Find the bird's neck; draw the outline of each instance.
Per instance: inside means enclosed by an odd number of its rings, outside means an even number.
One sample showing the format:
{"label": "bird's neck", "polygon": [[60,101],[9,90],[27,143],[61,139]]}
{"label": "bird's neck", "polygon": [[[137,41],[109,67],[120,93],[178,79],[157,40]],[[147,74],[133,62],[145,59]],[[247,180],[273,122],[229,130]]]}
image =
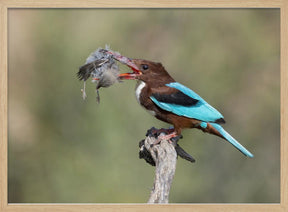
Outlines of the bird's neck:
{"label": "bird's neck", "polygon": [[141,104],[140,99],[141,94],[143,90],[147,85],[145,82],[138,80],[137,85],[136,83],[135,95],[136,93],[136,98],[139,104]]}
{"label": "bird's neck", "polygon": [[137,83],[135,94],[136,94],[136,98],[139,104],[147,110],[151,115],[155,116],[156,114],[155,108],[154,110],[153,108],[153,104],[149,97],[150,95],[151,90],[148,85],[148,84],[144,82],[139,80]]}

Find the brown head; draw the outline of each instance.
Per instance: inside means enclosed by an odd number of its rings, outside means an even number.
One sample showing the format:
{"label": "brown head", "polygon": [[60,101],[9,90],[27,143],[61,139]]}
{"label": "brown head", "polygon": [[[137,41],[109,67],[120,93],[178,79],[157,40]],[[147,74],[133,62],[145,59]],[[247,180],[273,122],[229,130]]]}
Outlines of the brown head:
{"label": "brown head", "polygon": [[131,68],[133,72],[131,73],[127,73],[121,74],[119,75],[120,79],[133,79],[140,80],[146,83],[157,83],[158,86],[167,84],[167,83],[176,81],[169,75],[169,74],[165,69],[161,63],[149,61],[148,60],[136,59],[130,59],[129,63],[125,65]]}

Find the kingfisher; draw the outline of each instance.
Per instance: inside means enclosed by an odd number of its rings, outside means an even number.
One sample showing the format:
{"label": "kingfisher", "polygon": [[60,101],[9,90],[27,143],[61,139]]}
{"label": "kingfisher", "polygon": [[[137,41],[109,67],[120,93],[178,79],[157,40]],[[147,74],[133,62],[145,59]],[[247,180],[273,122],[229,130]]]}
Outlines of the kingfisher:
{"label": "kingfisher", "polygon": [[223,115],[192,90],[176,81],[169,74],[161,63],[140,59],[131,59],[115,53],[113,52],[107,52],[113,55],[115,59],[123,63],[132,69],[132,73],[125,73],[119,74],[119,79],[128,79],[137,80],[136,92],[136,96],[138,103],[157,119],[173,125],[174,128],[166,129],[166,135],[160,135],[159,141],[163,139],[170,141],[174,138],[180,138],[182,129],[189,128],[196,128],[202,130],[203,132],[215,135],[229,142],[236,148],[246,156],[252,158],[253,154],[251,153],[227,132],[224,129],[221,125],[225,123]]}

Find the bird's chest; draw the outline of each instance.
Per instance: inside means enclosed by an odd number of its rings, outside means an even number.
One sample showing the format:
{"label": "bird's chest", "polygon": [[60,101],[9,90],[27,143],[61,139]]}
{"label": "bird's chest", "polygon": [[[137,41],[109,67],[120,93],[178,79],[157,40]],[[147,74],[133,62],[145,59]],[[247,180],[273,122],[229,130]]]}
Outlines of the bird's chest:
{"label": "bird's chest", "polygon": [[147,92],[146,83],[145,83],[141,81],[137,83],[135,92],[136,98],[139,104],[143,106],[141,103],[142,101],[143,103],[143,96],[144,92]]}
{"label": "bird's chest", "polygon": [[136,96],[136,98],[139,104],[145,108],[148,112],[154,116],[155,116],[156,113],[155,112],[153,109],[153,107],[154,105],[149,97],[149,90],[147,84],[142,81],[141,81],[137,83],[135,92]]}

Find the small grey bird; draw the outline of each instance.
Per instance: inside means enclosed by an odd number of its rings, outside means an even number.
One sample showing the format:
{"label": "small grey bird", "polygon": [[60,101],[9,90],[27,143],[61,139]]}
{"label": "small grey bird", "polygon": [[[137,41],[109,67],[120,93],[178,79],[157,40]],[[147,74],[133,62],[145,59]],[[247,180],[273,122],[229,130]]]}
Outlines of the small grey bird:
{"label": "small grey bird", "polygon": [[84,81],[84,87],[82,90],[83,95],[82,95],[84,100],[87,96],[86,97],[85,87],[85,83],[88,78],[92,77],[92,82],[96,82],[97,84],[96,86],[97,96],[96,98],[98,102],[100,102],[100,98],[98,89],[102,87],[108,87],[119,81],[119,68],[116,61],[113,57],[113,55],[107,53],[109,48],[107,46],[106,49],[98,48],[97,50],[90,54],[90,56],[86,59],[86,63],[82,66],[80,67],[78,72],[77,75],[79,79]]}

